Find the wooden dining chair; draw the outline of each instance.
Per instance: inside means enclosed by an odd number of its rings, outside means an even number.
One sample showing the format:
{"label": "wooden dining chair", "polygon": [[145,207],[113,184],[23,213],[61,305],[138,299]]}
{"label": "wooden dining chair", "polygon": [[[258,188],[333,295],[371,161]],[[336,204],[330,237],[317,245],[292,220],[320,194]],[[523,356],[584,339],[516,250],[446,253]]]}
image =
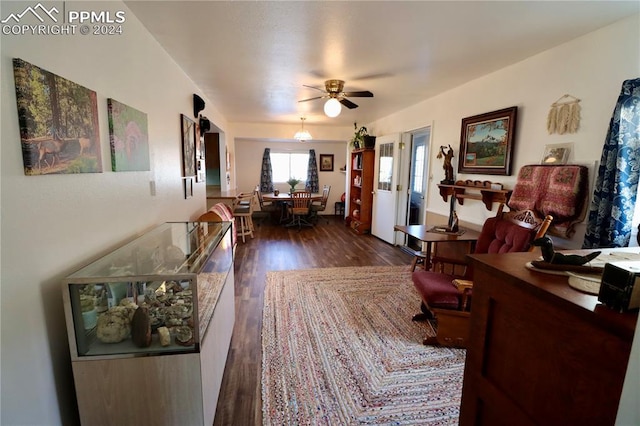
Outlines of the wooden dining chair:
{"label": "wooden dining chair", "polygon": [[311,204],[311,193],[307,191],[294,191],[291,195],[292,200],[290,206],[288,207],[289,213],[292,217],[292,221],[285,226],[290,227],[297,226],[300,231],[302,226],[314,226],[306,220],[309,217]]}
{"label": "wooden dining chair", "polygon": [[325,211],[328,199],[330,193],[331,187],[330,185],[324,185],[323,190],[322,197],[319,202],[312,202],[311,207],[311,212],[310,216],[311,220],[317,223],[319,216],[319,212]]}
{"label": "wooden dining chair", "polygon": [[[421,312],[412,318],[416,321],[437,319],[436,336],[427,337],[422,343],[466,348],[469,330],[470,303],[473,287],[473,270],[466,262],[434,256],[433,261],[434,265],[431,271],[420,270],[412,273],[412,281],[421,298]],[[532,242],[546,233],[553,219],[550,215],[543,219],[537,218],[532,210],[516,212],[500,213],[486,220],[476,244],[474,254],[520,252],[534,249]]]}
{"label": "wooden dining chair", "polygon": [[[277,213],[281,214],[282,208],[278,203],[274,202],[266,202],[260,189],[259,184],[254,191],[256,195],[260,209],[260,215],[261,221],[265,217],[271,220]],[[254,211],[254,217],[256,214]]]}

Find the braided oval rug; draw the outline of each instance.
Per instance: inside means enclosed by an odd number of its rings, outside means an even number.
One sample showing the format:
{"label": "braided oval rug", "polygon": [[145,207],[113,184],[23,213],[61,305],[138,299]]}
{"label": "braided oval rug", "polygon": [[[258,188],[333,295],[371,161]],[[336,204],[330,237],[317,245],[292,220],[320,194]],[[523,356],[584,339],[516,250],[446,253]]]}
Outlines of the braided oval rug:
{"label": "braided oval rug", "polygon": [[264,298],[262,341],[262,379],[263,425],[410,425],[414,424],[454,425],[458,423],[465,355],[465,350],[424,346],[421,341],[428,334],[434,334],[428,322],[417,323],[410,320],[419,310],[419,297],[413,286],[408,266],[380,267],[350,267],[268,272]]}

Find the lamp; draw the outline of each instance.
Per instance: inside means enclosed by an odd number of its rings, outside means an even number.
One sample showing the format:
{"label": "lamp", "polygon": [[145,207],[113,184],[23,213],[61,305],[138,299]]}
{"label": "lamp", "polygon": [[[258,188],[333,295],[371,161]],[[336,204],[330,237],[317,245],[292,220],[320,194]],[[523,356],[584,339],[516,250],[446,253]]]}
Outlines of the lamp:
{"label": "lamp", "polygon": [[294,137],[296,139],[301,142],[304,142],[312,139],[312,137],[310,133],[304,129],[304,122],[307,118],[301,117],[301,130],[297,132],[296,133]]}
{"label": "lamp", "polygon": [[333,98],[328,99],[324,106],[324,110],[325,114],[329,117],[336,117],[340,114],[341,110],[341,105],[339,101],[335,98],[331,97]]}

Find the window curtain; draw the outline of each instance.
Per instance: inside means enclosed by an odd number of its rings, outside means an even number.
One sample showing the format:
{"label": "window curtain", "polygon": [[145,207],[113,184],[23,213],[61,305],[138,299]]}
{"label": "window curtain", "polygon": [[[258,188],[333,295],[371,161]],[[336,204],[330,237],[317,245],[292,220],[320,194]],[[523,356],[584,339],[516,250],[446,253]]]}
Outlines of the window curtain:
{"label": "window curtain", "polygon": [[260,191],[264,193],[268,193],[273,192],[274,188],[273,186],[272,169],[270,158],[270,148],[265,148],[263,156],[261,172],[260,176]]}
{"label": "window curtain", "polygon": [[319,193],[319,184],[318,171],[316,159],[315,150],[310,148],[309,153],[308,167],[307,178],[305,188],[308,191],[314,193]]}
{"label": "window curtain", "polygon": [[604,145],[589,213],[587,228],[582,248],[624,247],[628,245],[632,229],[632,221],[637,193],[640,168],[640,78],[623,81],[622,89],[612,116]]}

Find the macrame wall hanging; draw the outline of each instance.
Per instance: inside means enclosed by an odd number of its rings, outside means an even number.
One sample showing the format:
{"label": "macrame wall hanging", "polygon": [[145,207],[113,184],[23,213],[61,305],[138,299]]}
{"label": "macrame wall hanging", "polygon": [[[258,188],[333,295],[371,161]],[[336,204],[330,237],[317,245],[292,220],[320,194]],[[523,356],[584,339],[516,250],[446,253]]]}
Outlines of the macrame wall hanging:
{"label": "macrame wall hanging", "polygon": [[580,119],[580,99],[574,97],[568,94],[566,94],[552,104],[548,115],[547,124],[547,129],[549,134],[558,133],[556,134],[574,133],[578,130]]}

